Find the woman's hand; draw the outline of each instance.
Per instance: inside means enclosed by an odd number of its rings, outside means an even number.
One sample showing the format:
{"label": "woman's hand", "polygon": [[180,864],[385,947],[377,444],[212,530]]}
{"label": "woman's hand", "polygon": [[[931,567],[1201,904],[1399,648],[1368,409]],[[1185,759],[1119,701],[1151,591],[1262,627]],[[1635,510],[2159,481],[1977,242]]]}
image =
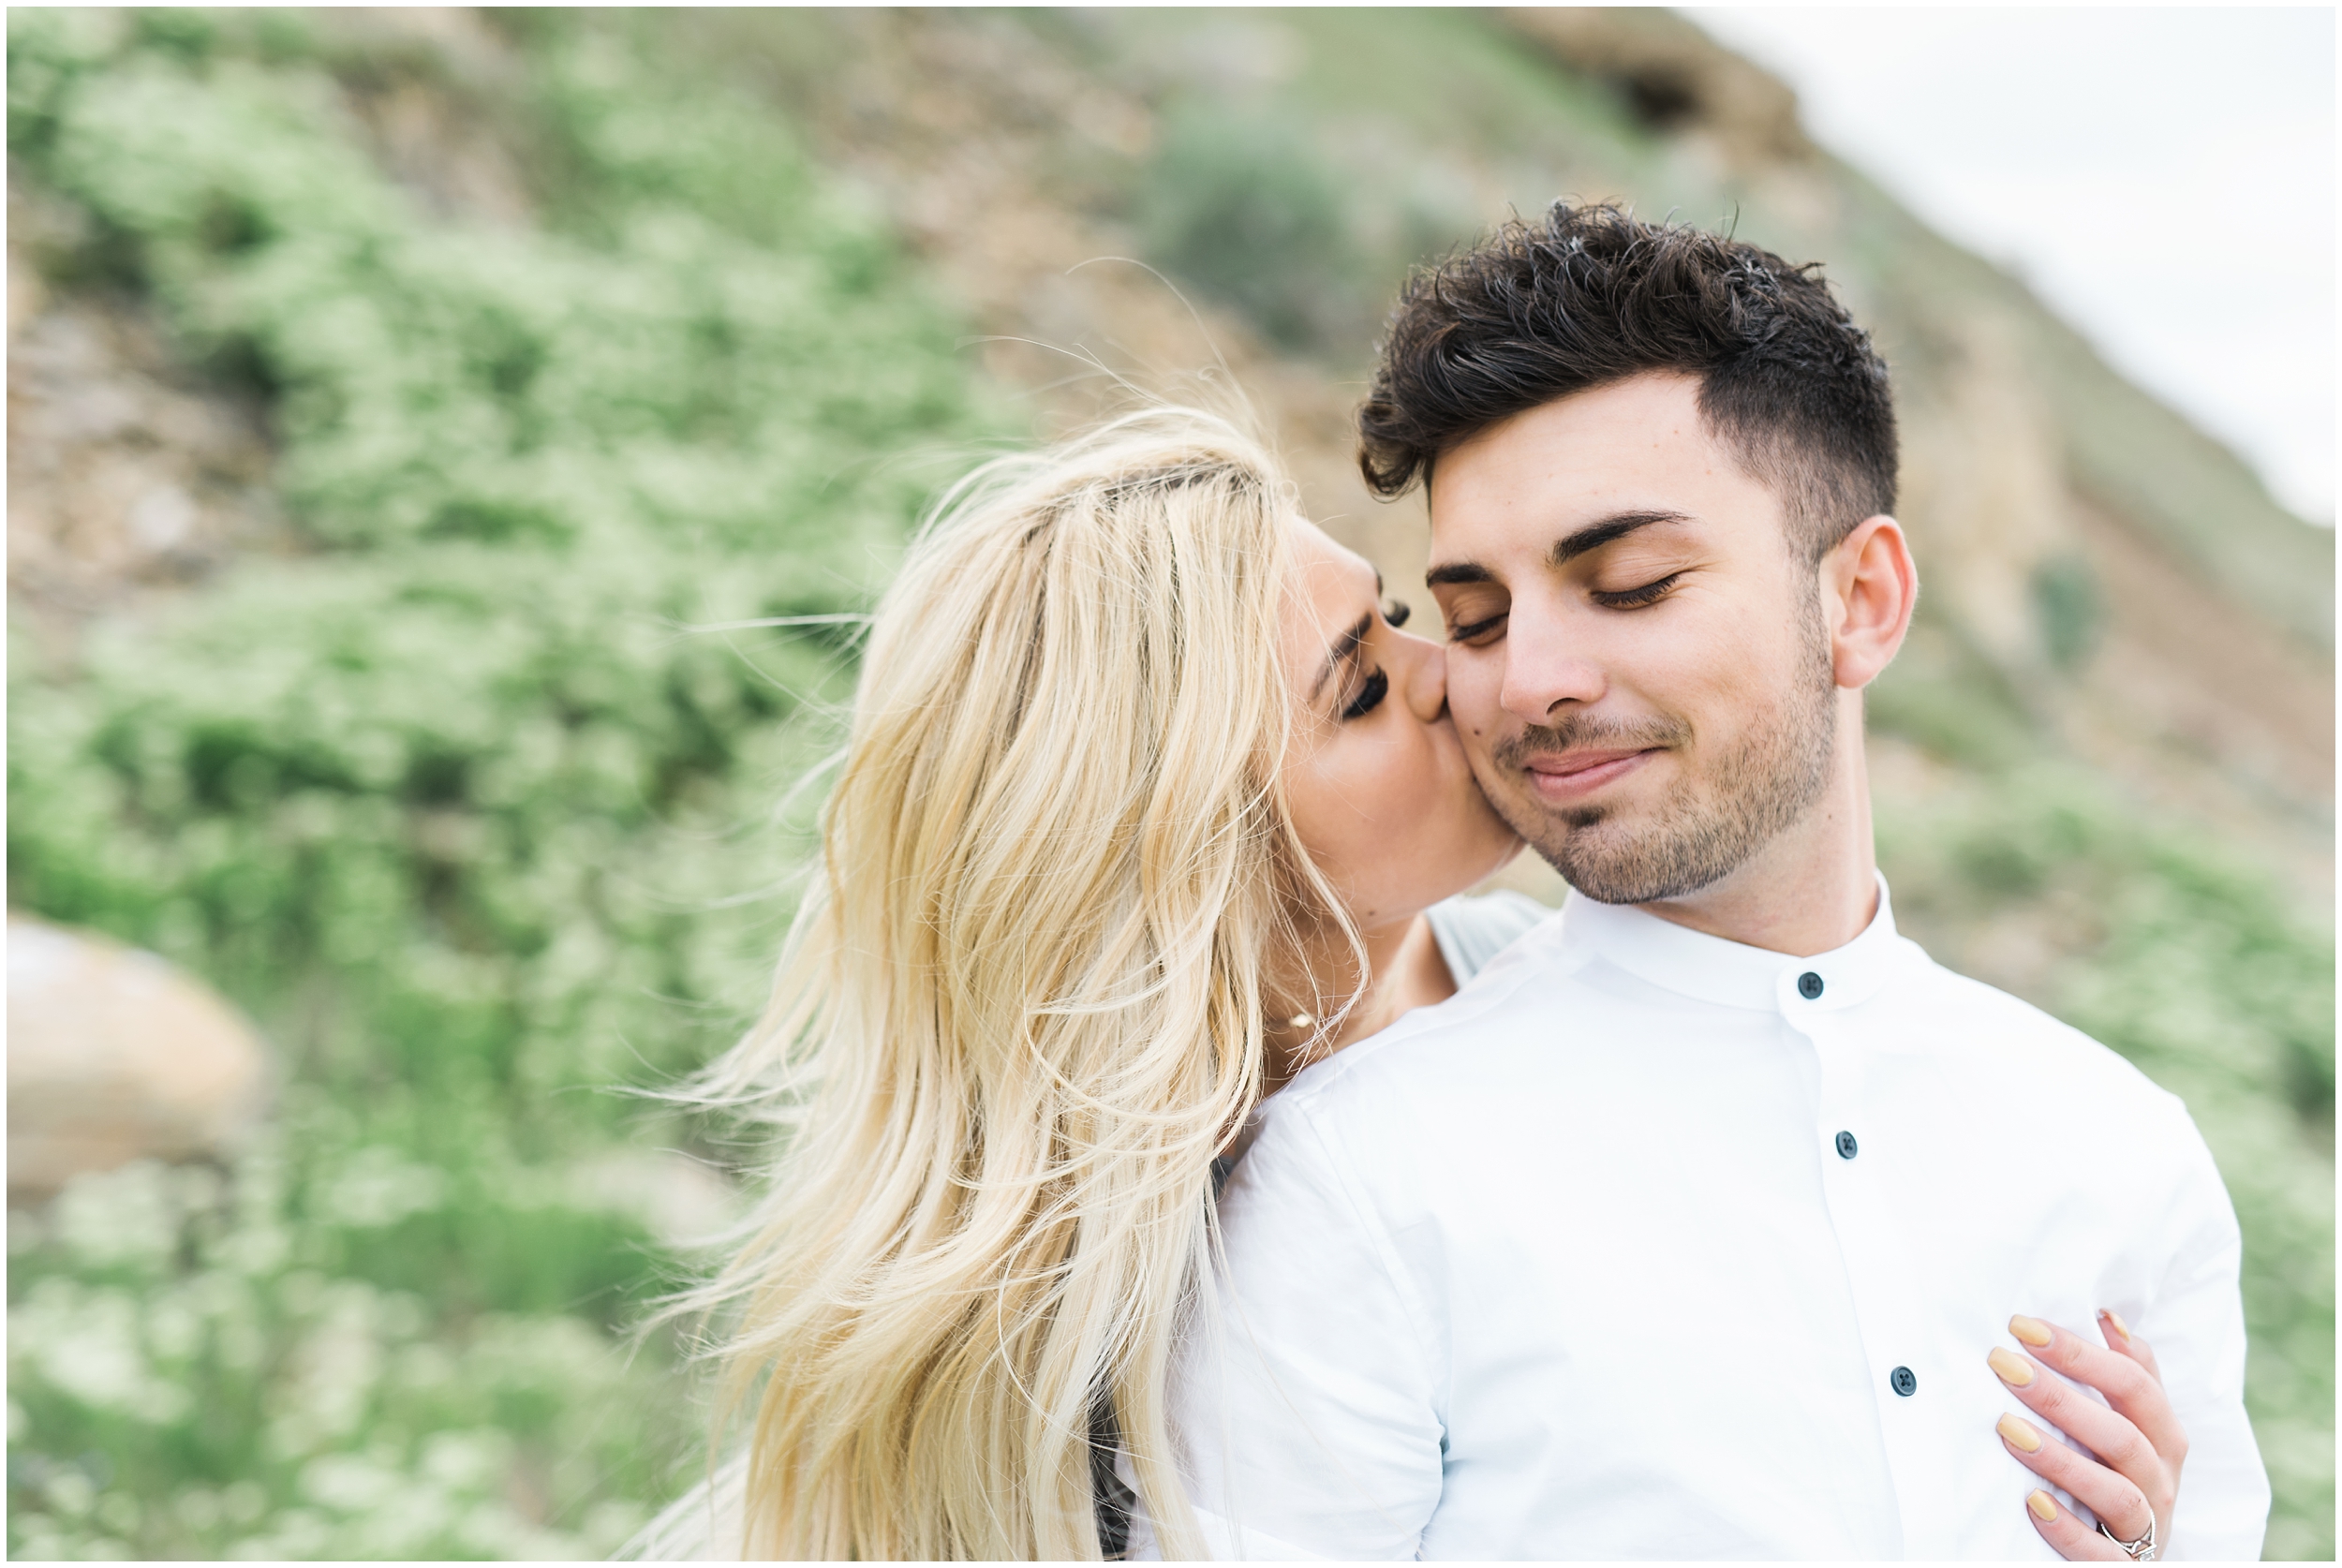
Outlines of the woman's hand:
{"label": "woman's hand", "polygon": [[[2153,1352],[2114,1313],[2101,1309],[2098,1320],[2104,1349],[2064,1328],[2022,1315],[2010,1318],[2009,1332],[2032,1352],[2028,1356],[1995,1347],[1987,1362],[2020,1401],[2090,1452],[2081,1453],[2012,1413],[1996,1427],[2008,1451],[2034,1472],[2079,1500],[2125,1542],[2143,1541],[2152,1530],[2157,1551],[2168,1539],[2187,1441],[2162,1386]],[[2060,1505],[2046,1489],[2036,1489],[2025,1502],[2038,1532],[2067,1560],[2126,1561],[2124,1549]],[[2042,1375],[2044,1366],[2105,1396],[2102,1407],[2058,1379]],[[2141,1561],[2156,1555],[2142,1546]]]}

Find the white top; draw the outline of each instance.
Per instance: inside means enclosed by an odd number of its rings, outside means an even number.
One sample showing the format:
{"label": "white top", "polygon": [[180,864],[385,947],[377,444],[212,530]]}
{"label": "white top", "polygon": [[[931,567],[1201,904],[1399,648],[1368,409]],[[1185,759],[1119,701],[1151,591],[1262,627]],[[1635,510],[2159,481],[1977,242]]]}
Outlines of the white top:
{"label": "white top", "polygon": [[1426,911],[1427,922],[1454,984],[1460,988],[1509,944],[1553,914],[1553,909],[1518,892],[1500,891],[1483,895],[1462,895],[1445,900]]}
{"label": "white top", "polygon": [[2189,1442],[2170,1556],[2258,1559],[2270,1492],[2244,1410],[2238,1229],[2215,1165],[2182,1104],[2107,1049],[2019,1000],[1943,969],[1895,932],[1883,881],[1876,919],[1845,948],[1802,961],[1698,934],[1641,911],[1573,898],[1457,995],[1310,1069],[1272,1100],[1220,1204],[1228,1253],[1219,1339],[1189,1342],[1173,1403],[1207,1532],[1223,1555],[1379,1558],[2053,1558],[2022,1503],[2036,1479],[2000,1447],[1994,1423],[2018,1406],[1984,1361],[2017,1311],[2095,1335],[2094,1310],[2110,1307],[2152,1342]]}
{"label": "white top", "polygon": [[[714,1471],[709,1478],[666,1508],[615,1555],[619,1561],[739,1561],[744,1541],[744,1457],[736,1453]],[[1461,986],[1505,947],[1553,913],[1549,908],[1519,893],[1500,891],[1491,895],[1449,898],[1427,911],[1434,939],[1456,984]]]}

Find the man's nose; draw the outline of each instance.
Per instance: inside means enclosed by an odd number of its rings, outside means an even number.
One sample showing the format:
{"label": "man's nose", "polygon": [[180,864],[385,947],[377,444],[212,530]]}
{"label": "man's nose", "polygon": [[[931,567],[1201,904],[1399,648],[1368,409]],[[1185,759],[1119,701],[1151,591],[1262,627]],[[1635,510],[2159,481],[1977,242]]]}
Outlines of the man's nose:
{"label": "man's nose", "polygon": [[1559,627],[1517,603],[1507,622],[1505,642],[1505,670],[1499,702],[1505,712],[1528,724],[1548,724],[1564,703],[1591,703],[1602,697],[1607,686],[1599,669],[1578,651],[1567,646]]}

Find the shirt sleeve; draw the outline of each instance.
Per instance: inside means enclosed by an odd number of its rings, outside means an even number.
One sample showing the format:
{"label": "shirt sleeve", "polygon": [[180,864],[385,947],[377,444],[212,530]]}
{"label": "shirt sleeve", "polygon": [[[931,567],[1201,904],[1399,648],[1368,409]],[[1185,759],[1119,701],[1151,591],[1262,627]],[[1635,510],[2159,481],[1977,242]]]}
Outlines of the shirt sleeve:
{"label": "shirt sleeve", "polygon": [[1212,1311],[1202,1314],[1174,1367],[1171,1411],[1199,1521],[1215,1554],[1249,1558],[1310,1554],[1345,1560],[1411,1560],[1442,1491],[1444,1388],[1435,1371],[1442,1335],[1429,1319],[1420,1290],[1405,1277],[1386,1229],[1300,1106],[1285,1106],[1270,1118],[1234,1175],[1219,1205],[1225,1256]]}
{"label": "shirt sleeve", "polygon": [[2272,1494],[2243,1399],[2246,1340],[2240,1289],[2241,1236],[2231,1206],[2209,1149],[2183,1110],[2178,1132],[2192,1168],[2174,1217],[2181,1238],[2164,1280],[2134,1329],[2152,1345],[2170,1398],[2188,1441],[2170,1541],[2159,1555],[2165,1559],[2259,1561]]}

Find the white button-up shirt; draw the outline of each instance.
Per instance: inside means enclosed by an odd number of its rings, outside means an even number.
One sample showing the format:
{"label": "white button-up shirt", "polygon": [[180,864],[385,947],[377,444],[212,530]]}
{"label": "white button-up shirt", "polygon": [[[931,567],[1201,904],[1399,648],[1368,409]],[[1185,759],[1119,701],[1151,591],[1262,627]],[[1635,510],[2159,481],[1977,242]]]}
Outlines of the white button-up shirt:
{"label": "white button-up shirt", "polygon": [[1844,949],[1806,960],[1712,939],[1641,911],[1573,898],[1456,996],[1307,1071],[1270,1102],[1221,1203],[1227,1254],[1219,1329],[1183,1349],[1172,1406],[1193,1496],[1220,1554],[1353,1558],[2053,1558],[2022,1501],[2038,1481],[2001,1447],[1994,1424],[2019,1405],[1984,1360],[2018,1311],[2096,1336],[2095,1310],[2112,1308],[2152,1343],[2189,1443],[2169,1554],[2256,1560],[2270,1494],[2244,1408],[2238,1228],[2213,1161],[2182,1104],[2106,1048],[2013,998],[1945,970],[1894,930],[1883,883],[1875,922]]}

